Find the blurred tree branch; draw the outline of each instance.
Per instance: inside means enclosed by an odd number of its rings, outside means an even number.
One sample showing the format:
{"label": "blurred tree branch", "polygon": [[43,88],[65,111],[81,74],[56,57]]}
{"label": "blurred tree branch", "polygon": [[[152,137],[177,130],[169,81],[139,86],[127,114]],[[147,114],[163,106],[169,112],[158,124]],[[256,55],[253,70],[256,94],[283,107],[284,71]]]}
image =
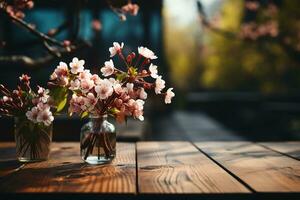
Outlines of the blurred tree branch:
{"label": "blurred tree branch", "polygon": [[60,55],[60,56],[48,54],[43,57],[36,58],[32,58],[28,56],[20,55],[1,56],[0,59],[0,65],[7,65],[9,66],[14,65],[18,65],[23,66],[30,69],[34,69],[41,68],[49,63],[50,63],[56,60],[60,57],[66,56],[67,55],[71,53],[74,53],[86,47],[90,47],[92,45],[87,42],[87,41],[83,41],[78,44],[71,47],[70,51],[64,50],[59,51]]}
{"label": "blurred tree branch", "polygon": [[212,31],[225,37],[227,37],[231,39],[235,39],[238,37],[233,32],[227,31],[214,26],[213,25],[207,18],[206,13],[204,11],[202,3],[198,0],[197,3],[198,12],[201,22],[202,25],[206,28]]}

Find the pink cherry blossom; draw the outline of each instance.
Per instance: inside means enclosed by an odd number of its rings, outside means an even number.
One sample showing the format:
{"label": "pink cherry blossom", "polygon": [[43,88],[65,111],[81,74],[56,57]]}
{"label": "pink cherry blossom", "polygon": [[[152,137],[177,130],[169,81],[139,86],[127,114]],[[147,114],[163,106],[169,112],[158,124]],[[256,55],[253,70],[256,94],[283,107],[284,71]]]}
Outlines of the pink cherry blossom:
{"label": "pink cherry blossom", "polygon": [[159,76],[158,77],[155,82],[155,93],[157,94],[161,94],[162,89],[166,88],[165,87],[165,81],[161,78],[163,77]]}
{"label": "pink cherry blossom", "polygon": [[121,84],[118,83],[113,85],[114,91],[118,94],[120,94],[124,91],[121,85]]}
{"label": "pink cherry blossom", "polygon": [[173,88],[169,88],[166,93],[165,98],[165,102],[166,104],[170,104],[171,103],[171,99],[175,96],[175,93],[171,90],[173,90]]}
{"label": "pink cherry blossom", "polygon": [[50,106],[47,104],[40,102],[39,102],[36,107],[41,111],[43,110],[47,110],[50,111]]}
{"label": "pink cherry blossom", "polygon": [[122,7],[121,10],[126,13],[128,13],[134,16],[136,16],[138,12],[139,8],[140,7],[136,4],[128,3],[128,4]]}
{"label": "pink cherry blossom", "polygon": [[157,66],[152,64],[152,62],[150,66],[149,65],[149,70],[151,74],[150,74],[152,78],[157,78],[158,77],[158,73]]}
{"label": "pink cherry blossom", "polygon": [[144,57],[150,59],[157,59],[157,57],[154,53],[154,52],[149,49],[145,47],[141,46],[142,47],[138,47],[138,53]]}
{"label": "pink cherry blossom", "polygon": [[85,106],[86,108],[84,110],[92,111],[97,102],[97,98],[95,97],[93,93],[88,93],[87,96],[88,97],[84,99],[85,101]]}
{"label": "pink cherry blossom", "polygon": [[103,100],[104,99],[106,99],[111,96],[114,90],[113,89],[112,83],[107,79],[102,79],[104,80],[101,80],[100,84],[95,87],[95,90],[99,98]]}
{"label": "pink cherry blossom", "polygon": [[49,110],[40,110],[37,117],[37,122],[41,122],[45,124],[44,125],[48,126],[51,125],[51,124],[54,119],[54,118],[51,111]]}
{"label": "pink cherry blossom", "polygon": [[103,75],[104,76],[106,77],[112,75],[114,72],[114,64],[112,60],[110,58],[110,61],[106,61],[105,64],[101,69],[101,71]]}
{"label": "pink cherry blossom", "polygon": [[37,118],[39,111],[40,110],[36,107],[33,107],[31,110],[26,112],[26,115],[27,119],[28,119],[33,122],[35,123],[37,122]]}
{"label": "pink cherry blossom", "polygon": [[78,90],[80,87],[80,81],[78,79],[74,79],[76,80],[72,80],[70,83],[70,85],[69,89],[72,90]]}
{"label": "pink cherry blossom", "polygon": [[69,65],[71,69],[71,73],[73,74],[77,74],[84,71],[84,66],[85,62],[84,60],[80,60],[76,57],[75,56],[72,60],[72,61]]}
{"label": "pink cherry blossom", "polygon": [[50,77],[51,80],[59,79],[63,77],[67,76],[68,72],[68,67],[66,63],[62,62],[61,61],[54,71]]}
{"label": "pink cherry blossom", "polygon": [[67,86],[69,84],[69,80],[68,77],[60,77],[57,82],[60,86]]}
{"label": "pink cherry blossom", "polygon": [[113,57],[114,56],[121,51],[124,45],[123,41],[121,44],[121,45],[117,42],[113,42],[113,47],[110,47],[109,49],[110,53],[110,57]]}
{"label": "pink cherry blossom", "polygon": [[144,101],[140,99],[137,100],[131,99],[128,102],[129,109],[133,112],[132,113],[133,117],[137,118],[141,121],[145,120],[144,119],[143,115],[143,111]]}
{"label": "pink cherry blossom", "polygon": [[86,102],[86,98],[82,96],[78,96],[75,94],[73,94],[71,99],[70,102],[69,112],[72,113],[81,113],[87,110]]}
{"label": "pink cherry blossom", "polygon": [[[144,121],[144,100],[146,100],[148,96],[147,91],[153,89],[156,94],[161,94],[164,98],[165,103],[169,104],[174,96],[173,88],[169,88],[165,93],[162,92],[165,87],[165,81],[158,74],[158,67],[150,62],[151,59],[158,59],[154,52],[147,48],[142,46],[138,48],[139,57],[136,57],[134,52],[130,53],[126,56],[121,53],[125,43],[121,43],[114,42],[112,47],[109,48],[110,54],[110,58],[118,54],[120,58],[125,64],[124,69],[117,69],[114,65],[113,59],[106,61],[100,70],[103,76],[110,78],[101,79],[98,74],[93,74],[88,70],[84,70],[84,61],[77,58],[74,58],[70,64],[71,72],[69,72],[68,67],[65,63],[60,63],[60,65],[52,75],[51,78],[55,84],[61,86],[63,85],[74,93],[69,103],[69,112],[81,115],[85,112],[92,115],[112,114],[118,122],[123,122],[127,117],[131,117]],[[150,64],[149,69],[144,69],[148,64]],[[131,5],[124,8],[130,10]],[[149,79],[150,76],[156,80]],[[141,56],[144,59],[140,62]],[[59,85],[58,82],[64,82]]]}
{"label": "pink cherry blossom", "polygon": [[48,100],[50,96],[49,95],[49,90],[42,87],[38,86],[39,89],[38,90],[39,100],[44,103],[46,103]]}
{"label": "pink cherry blossom", "polygon": [[3,98],[3,102],[8,102],[12,101],[12,98],[5,96],[3,96],[2,100]]}
{"label": "pink cherry blossom", "polygon": [[78,79],[79,78],[81,80],[86,79],[90,79],[92,77],[92,73],[91,75],[90,70],[84,70],[83,72],[79,73]]}
{"label": "pink cherry blossom", "polygon": [[22,74],[19,78],[20,81],[25,82],[29,82],[31,78],[31,77],[26,74]]}
{"label": "pink cherry blossom", "polygon": [[144,100],[147,99],[147,93],[146,93],[144,88],[140,88],[139,93],[139,98]]}
{"label": "pink cherry blossom", "polygon": [[88,92],[95,86],[94,81],[88,78],[81,80],[80,84],[80,88],[81,88],[83,93],[87,93]]}
{"label": "pink cherry blossom", "polygon": [[90,79],[93,80],[95,85],[100,83],[101,79],[100,78],[97,74],[93,74]]}
{"label": "pink cherry blossom", "polygon": [[50,76],[50,80],[56,80],[58,77],[56,73],[54,71]]}

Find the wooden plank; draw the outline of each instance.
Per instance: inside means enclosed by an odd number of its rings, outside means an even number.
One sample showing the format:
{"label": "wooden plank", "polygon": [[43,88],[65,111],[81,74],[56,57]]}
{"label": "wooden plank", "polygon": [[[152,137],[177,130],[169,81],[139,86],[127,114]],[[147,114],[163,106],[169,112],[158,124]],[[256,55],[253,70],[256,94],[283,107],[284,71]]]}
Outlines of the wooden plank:
{"label": "wooden plank", "polygon": [[0,186],[0,191],[5,192],[24,192],[47,193],[51,192],[76,193],[136,193],[136,172],[135,149],[135,143],[117,143],[117,156],[111,165],[94,166],[83,163],[79,155],[79,143],[53,143],[51,157],[48,161],[37,163],[32,163],[28,164],[20,170],[1,179]]}
{"label": "wooden plank", "polygon": [[138,142],[137,145],[138,180],[138,191],[141,193],[248,193],[249,191],[235,179],[225,171],[196,149],[193,145],[188,142]]}
{"label": "wooden plank", "polygon": [[300,160],[300,141],[295,141],[291,142],[269,142],[259,143],[266,147],[279,152],[290,156],[296,159]]}
{"label": "wooden plank", "polygon": [[0,145],[0,179],[3,177],[16,172],[23,168],[25,165],[16,161],[15,157],[16,155],[15,147],[15,143],[9,142],[1,142]]}
{"label": "wooden plank", "polygon": [[200,142],[195,144],[215,160],[229,170],[256,191],[259,192],[300,192],[300,162],[296,160],[257,145],[249,142]]}

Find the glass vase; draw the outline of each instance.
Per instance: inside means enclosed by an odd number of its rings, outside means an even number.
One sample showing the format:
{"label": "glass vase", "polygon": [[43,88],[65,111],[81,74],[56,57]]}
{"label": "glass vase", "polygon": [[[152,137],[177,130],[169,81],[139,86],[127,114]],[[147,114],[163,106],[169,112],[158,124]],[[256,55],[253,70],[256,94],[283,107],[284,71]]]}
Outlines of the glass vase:
{"label": "glass vase", "polygon": [[87,123],[82,127],[81,132],[80,140],[81,156],[84,161],[90,164],[103,164],[108,163],[112,161],[116,155],[116,130],[114,125],[107,120],[107,114],[102,116],[91,116],[88,123]]}
{"label": "glass vase", "polygon": [[25,117],[23,118],[15,118],[14,127],[15,134],[16,150],[17,157],[20,162],[37,162],[47,160],[49,157],[50,150],[50,146],[52,141],[52,132],[53,128],[52,123],[49,127],[39,123],[34,123],[30,121]]}

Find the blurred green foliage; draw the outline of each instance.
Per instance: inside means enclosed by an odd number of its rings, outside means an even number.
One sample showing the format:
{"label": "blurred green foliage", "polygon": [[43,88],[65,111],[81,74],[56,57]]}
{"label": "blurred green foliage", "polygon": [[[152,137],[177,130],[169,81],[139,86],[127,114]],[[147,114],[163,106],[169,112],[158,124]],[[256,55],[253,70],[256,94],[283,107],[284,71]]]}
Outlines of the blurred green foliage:
{"label": "blurred green foliage", "polygon": [[[204,89],[227,90],[259,91],[265,93],[298,91],[300,84],[300,1],[288,0],[279,0],[274,4],[270,1],[255,1],[262,2],[256,10],[250,12],[246,8],[246,4],[250,0],[224,0],[216,15],[218,17],[216,21],[210,16],[209,21],[211,21],[213,26],[222,31],[218,32],[206,27],[198,20],[196,16],[185,25],[179,24],[182,18],[191,18],[190,14],[197,11],[187,7],[183,1],[181,12],[170,13],[170,9],[166,8],[163,10],[164,22],[164,48],[168,64],[170,67],[170,77],[177,89],[186,90]],[[243,37],[247,24],[254,27],[255,31],[262,32],[260,36],[255,35],[247,37]],[[221,32],[227,32],[234,37],[229,37]]]}
{"label": "blurred green foliage", "polygon": [[263,37],[252,40],[241,38],[239,35],[243,21],[245,18],[245,8],[243,0],[226,0],[221,9],[221,18],[218,26],[223,30],[232,32],[237,36],[234,38],[230,38],[218,33],[206,29],[206,34],[209,34],[201,59],[202,72],[200,75],[200,85],[205,88],[240,90],[258,90],[264,93],[281,92],[287,92],[292,90],[299,89],[300,81],[300,1],[285,0],[278,7],[277,15],[267,16],[264,13],[269,11],[261,5],[257,12],[253,22],[259,25],[268,20],[272,20],[278,22],[278,35],[275,37]]}

